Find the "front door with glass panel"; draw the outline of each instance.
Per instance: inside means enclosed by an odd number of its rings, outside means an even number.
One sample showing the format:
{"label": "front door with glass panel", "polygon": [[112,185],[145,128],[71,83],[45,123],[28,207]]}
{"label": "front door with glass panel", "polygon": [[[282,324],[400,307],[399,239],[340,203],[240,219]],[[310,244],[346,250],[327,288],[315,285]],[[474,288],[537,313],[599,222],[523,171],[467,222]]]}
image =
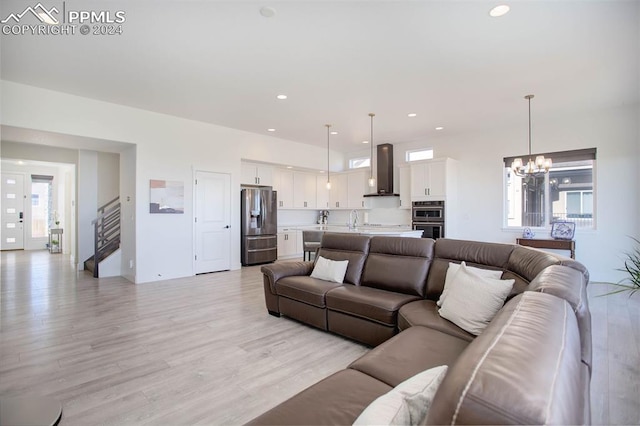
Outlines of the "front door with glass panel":
{"label": "front door with glass panel", "polygon": [[24,194],[24,176],[20,174],[6,173],[2,173],[2,177],[1,194],[2,198],[1,227],[1,240],[0,249],[5,250],[18,250],[24,248],[24,205],[25,201]]}

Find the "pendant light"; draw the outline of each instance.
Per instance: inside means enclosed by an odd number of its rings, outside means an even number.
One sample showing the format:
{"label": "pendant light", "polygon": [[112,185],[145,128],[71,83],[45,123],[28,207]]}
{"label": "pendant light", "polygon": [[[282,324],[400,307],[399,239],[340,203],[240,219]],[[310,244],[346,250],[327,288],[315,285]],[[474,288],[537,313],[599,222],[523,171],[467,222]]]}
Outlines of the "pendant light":
{"label": "pendant light", "polygon": [[370,178],[368,179],[368,183],[369,187],[375,187],[376,181],[373,176],[374,160],[374,150],[373,127],[373,122],[375,114],[373,113],[369,113],[371,123],[370,134]]}
{"label": "pendant light", "polygon": [[535,161],[532,160],[531,151],[531,99],[535,96],[531,94],[523,97],[528,100],[529,108],[529,135],[528,148],[529,158],[526,166],[521,158],[514,159],[511,165],[511,168],[515,175],[521,177],[536,177],[541,176],[549,172],[549,170],[552,166],[552,159],[547,159],[542,155],[536,156]]}
{"label": "pendant light", "polygon": [[324,124],[327,128],[327,180],[326,187],[329,191],[331,188],[330,176],[329,159],[329,150],[330,144],[329,146],[330,136],[330,132],[331,124]]}

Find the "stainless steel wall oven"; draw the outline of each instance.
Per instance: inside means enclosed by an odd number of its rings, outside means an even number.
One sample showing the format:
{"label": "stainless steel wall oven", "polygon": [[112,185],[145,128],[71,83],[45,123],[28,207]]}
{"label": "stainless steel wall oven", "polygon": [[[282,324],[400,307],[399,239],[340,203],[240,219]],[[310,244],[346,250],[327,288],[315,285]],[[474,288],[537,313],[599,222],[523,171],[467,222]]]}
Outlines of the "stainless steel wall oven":
{"label": "stainless steel wall oven", "polygon": [[418,201],[412,203],[412,228],[415,230],[422,230],[423,232],[422,237],[436,239],[445,237],[445,206],[444,201]]}

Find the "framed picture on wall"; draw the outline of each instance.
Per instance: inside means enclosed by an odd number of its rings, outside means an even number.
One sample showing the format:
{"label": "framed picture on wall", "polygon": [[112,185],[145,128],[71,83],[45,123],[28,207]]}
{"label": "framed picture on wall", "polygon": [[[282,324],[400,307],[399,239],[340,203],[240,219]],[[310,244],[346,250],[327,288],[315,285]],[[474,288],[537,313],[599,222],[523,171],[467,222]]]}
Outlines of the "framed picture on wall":
{"label": "framed picture on wall", "polygon": [[551,237],[555,239],[570,240],[574,239],[575,229],[575,222],[562,221],[552,222]]}
{"label": "framed picture on wall", "polygon": [[182,182],[159,180],[150,180],[150,213],[154,214],[158,213],[167,214],[184,214],[184,183]]}

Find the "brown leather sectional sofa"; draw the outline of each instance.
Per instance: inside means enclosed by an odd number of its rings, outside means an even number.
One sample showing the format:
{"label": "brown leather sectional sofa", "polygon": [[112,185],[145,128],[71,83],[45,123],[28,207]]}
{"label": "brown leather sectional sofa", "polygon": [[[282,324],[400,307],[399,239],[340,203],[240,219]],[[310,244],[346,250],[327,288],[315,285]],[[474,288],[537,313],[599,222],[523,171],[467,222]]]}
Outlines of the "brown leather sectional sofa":
{"label": "brown leather sectional sofa", "polygon": [[[429,410],[426,424],[586,424],[590,423],[591,322],[586,293],[588,273],[584,266],[573,260],[521,246],[445,239],[438,240],[334,234],[326,233],[318,254],[331,260],[349,260],[344,285],[310,278],[314,262],[284,262],[263,266],[265,298],[268,311],[275,316],[283,315],[376,347],[351,365],[314,385],[253,420],[250,424],[351,424],[370,403],[405,380],[424,370],[444,364],[450,366]],[[502,279],[515,279],[512,292],[502,308],[483,332],[476,337],[438,315],[436,302],[442,292],[449,262],[463,262],[470,266],[502,271]]]}

